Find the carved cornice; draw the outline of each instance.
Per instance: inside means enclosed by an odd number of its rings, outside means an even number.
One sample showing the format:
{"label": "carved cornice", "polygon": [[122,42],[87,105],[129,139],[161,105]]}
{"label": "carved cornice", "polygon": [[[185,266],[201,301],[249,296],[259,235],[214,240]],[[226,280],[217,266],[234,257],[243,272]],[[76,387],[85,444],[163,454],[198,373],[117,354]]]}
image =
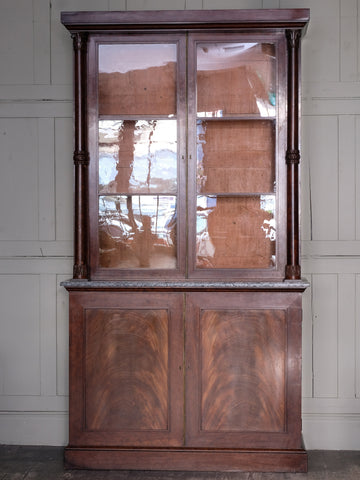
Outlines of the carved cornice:
{"label": "carved cornice", "polygon": [[288,47],[292,49],[298,49],[300,46],[301,34],[301,30],[286,30],[286,36],[288,44]]}
{"label": "carved cornice", "polygon": [[286,153],[286,164],[299,164],[300,162],[300,151],[297,149],[293,149],[291,150],[287,150]]}
{"label": "carved cornice", "polygon": [[82,165],[88,166],[89,164],[89,156],[88,152],[84,151],[74,151],[73,158],[74,164],[75,166]]}

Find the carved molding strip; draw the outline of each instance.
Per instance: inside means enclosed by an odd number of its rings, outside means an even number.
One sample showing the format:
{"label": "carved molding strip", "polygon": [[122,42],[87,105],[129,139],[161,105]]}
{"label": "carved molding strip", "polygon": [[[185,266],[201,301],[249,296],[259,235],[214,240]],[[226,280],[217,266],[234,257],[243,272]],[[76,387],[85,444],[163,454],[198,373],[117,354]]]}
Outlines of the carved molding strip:
{"label": "carved molding strip", "polygon": [[294,48],[298,49],[300,45],[301,34],[301,30],[286,30],[286,35],[289,48],[296,49]]}
{"label": "carved molding strip", "polygon": [[78,279],[85,279],[87,278],[88,270],[87,265],[85,264],[74,264],[73,269],[73,278]]}
{"label": "carved molding strip", "polygon": [[300,265],[286,265],[285,270],[285,275],[286,279],[300,279],[301,277],[301,269]]}
{"label": "carved molding strip", "polygon": [[71,37],[73,41],[73,47],[75,51],[79,51],[81,50],[86,51],[87,41],[88,36],[87,33],[73,33],[72,32]]}
{"label": "carved molding strip", "polygon": [[286,162],[288,165],[291,164],[299,164],[300,162],[300,151],[297,149],[293,149],[291,150],[287,150],[286,155]]}
{"label": "carved molding strip", "polygon": [[74,151],[73,159],[74,163],[74,165],[85,165],[85,166],[89,165],[89,156],[88,152],[84,151]]}

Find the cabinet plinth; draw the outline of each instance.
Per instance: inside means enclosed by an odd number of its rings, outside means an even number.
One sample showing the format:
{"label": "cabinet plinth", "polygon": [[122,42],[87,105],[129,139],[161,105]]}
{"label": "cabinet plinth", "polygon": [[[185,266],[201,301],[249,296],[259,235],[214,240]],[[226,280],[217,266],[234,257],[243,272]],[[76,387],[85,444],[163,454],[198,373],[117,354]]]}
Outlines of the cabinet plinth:
{"label": "cabinet plinth", "polygon": [[73,37],[75,78],[75,229],[74,278],[62,284],[70,293],[70,363],[69,444],[64,453],[68,468],[221,471],[307,471],[307,456],[301,441],[301,296],[308,283],[301,279],[299,244],[299,86],[300,40],[309,19],[308,9],[155,12],[64,12],[61,20]]}

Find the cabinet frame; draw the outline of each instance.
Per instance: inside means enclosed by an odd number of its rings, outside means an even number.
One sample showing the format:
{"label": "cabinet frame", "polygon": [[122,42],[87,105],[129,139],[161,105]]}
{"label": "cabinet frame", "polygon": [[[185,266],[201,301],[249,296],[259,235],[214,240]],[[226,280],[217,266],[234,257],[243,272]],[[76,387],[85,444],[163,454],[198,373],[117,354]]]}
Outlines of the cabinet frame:
{"label": "cabinet frame", "polygon": [[[75,178],[74,259],[73,279],[61,284],[70,292],[70,372],[69,443],[65,450],[65,463],[68,468],[158,470],[306,472],[307,456],[301,440],[301,295],[309,284],[301,278],[299,238],[300,88],[300,42],[309,21],[309,9],[96,12],[63,12],[60,19],[72,36],[74,53],[74,174]],[[195,209],[196,109],[195,44],[213,39],[221,41],[253,39],[275,43],[277,51],[277,120],[275,140],[276,179],[281,185],[276,189],[278,230],[275,268],[217,268],[206,270],[195,267],[195,226],[186,226]],[[179,86],[177,113],[179,123],[178,152],[180,218],[177,268],[172,270],[99,268],[97,140],[97,43],[140,42],[146,38],[146,42],[178,43],[177,81]],[[274,419],[267,416],[263,426],[254,419],[260,408],[239,394],[250,413],[245,422],[230,409],[238,424],[232,427],[225,420],[219,427],[204,414],[206,401],[216,399],[213,393],[204,400],[204,392],[208,390],[210,365],[218,360],[210,348],[211,337],[202,332],[202,319],[214,315],[220,322],[214,334],[223,330],[222,320],[232,327],[237,347],[243,336],[260,340],[251,348],[246,347],[238,356],[255,384],[261,383],[259,371],[265,360],[254,353],[258,347],[279,361],[279,375],[270,371],[281,402]],[[139,324],[149,322],[151,332],[161,343],[155,356],[168,377],[160,373],[162,398],[167,396],[167,420],[144,428],[134,421],[135,428],[126,427],[117,403],[125,399],[120,367],[122,350],[129,360],[134,379],[128,374],[130,393],[143,372],[141,361],[131,363],[132,348],[141,350],[137,342],[116,341],[120,325],[124,337],[132,335],[132,317],[122,313],[131,311]],[[109,352],[116,352],[105,381],[96,369],[99,345],[104,346],[105,358],[99,358],[99,365],[105,369]],[[232,378],[226,355],[215,374]],[[234,388],[248,388],[240,367],[234,378]],[[110,403],[102,402],[98,410],[89,403],[111,391]],[[156,413],[159,409],[156,400],[152,408]],[[136,416],[130,404],[127,411]],[[104,422],[98,421],[98,414],[104,416]],[[169,342],[164,341],[164,328]]]}

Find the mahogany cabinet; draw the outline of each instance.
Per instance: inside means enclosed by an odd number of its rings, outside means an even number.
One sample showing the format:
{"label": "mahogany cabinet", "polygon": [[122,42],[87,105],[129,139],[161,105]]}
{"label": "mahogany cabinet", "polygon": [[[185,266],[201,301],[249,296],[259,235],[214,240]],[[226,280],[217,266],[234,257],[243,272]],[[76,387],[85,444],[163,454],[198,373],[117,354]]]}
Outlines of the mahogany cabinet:
{"label": "mahogany cabinet", "polygon": [[74,278],[63,283],[70,296],[70,417],[69,444],[65,451],[66,464],[73,468],[115,469],[306,471],[307,457],[301,439],[301,296],[308,284],[301,277],[299,243],[299,164],[300,42],[310,16],[307,9],[245,10],[134,12],[64,12],[61,20],[73,37],[75,82],[75,221]]}

